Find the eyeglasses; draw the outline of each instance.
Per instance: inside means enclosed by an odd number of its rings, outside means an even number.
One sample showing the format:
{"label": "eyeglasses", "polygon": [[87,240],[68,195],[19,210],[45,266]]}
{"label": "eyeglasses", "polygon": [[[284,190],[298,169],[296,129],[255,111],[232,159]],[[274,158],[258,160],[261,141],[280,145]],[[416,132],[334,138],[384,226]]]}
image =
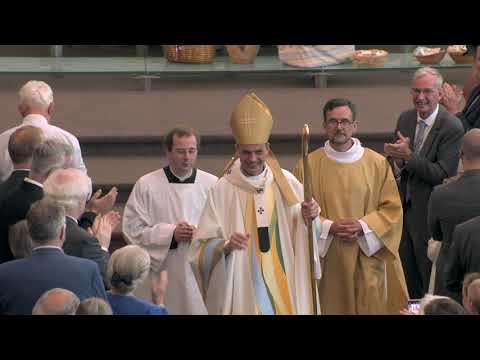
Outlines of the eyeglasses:
{"label": "eyeglasses", "polygon": [[422,89],[416,88],[412,88],[411,90],[414,95],[420,95],[422,93],[426,95],[430,95],[434,93],[436,90],[437,89],[429,88]]}
{"label": "eyeglasses", "polygon": [[347,127],[352,126],[355,121],[353,121],[346,119],[339,120],[333,119],[328,119],[326,122],[328,126],[335,127],[333,126],[338,126],[342,125],[342,127]]}

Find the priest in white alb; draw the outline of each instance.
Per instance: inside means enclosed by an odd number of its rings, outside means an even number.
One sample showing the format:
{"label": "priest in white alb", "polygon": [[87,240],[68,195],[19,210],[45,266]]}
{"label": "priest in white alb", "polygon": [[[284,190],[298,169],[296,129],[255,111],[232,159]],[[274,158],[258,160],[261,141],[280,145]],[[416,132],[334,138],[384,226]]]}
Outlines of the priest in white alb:
{"label": "priest in white alb", "polygon": [[[323,314],[353,315],[358,314],[397,314],[407,305],[408,295],[404,276],[398,252],[402,229],[402,207],[396,183],[390,166],[385,157],[372,150],[363,147],[358,139],[352,137],[357,128],[355,105],[346,99],[331,99],[324,107],[324,126],[328,139],[324,146],[309,154],[308,160],[311,168],[313,195],[318,201],[321,207],[320,221],[314,223],[319,240],[318,246],[322,267],[322,277],[319,283],[320,300]],[[303,164],[300,160],[294,173],[303,183]]]}
{"label": "priest in white alb", "polygon": [[136,296],[152,302],[150,281],[152,276],[157,276],[160,271],[166,270],[168,274],[168,284],[165,297],[165,305],[169,313],[175,315],[187,315],[208,314],[200,291],[187,258],[189,246],[207,197],[208,191],[217,182],[217,177],[195,167],[199,142],[199,138],[192,129],[174,128],[165,137],[165,148],[168,166],[145,175],[137,181],[125,206],[122,228],[126,241],[140,246],[149,252],[151,259],[151,274],[143,284],[137,288]]}
{"label": "priest in white alb", "polygon": [[[207,307],[209,314],[261,314],[268,315],[313,314],[318,304],[313,302],[312,277],[320,278],[320,264],[317,256],[310,257],[307,230],[305,219],[316,219],[320,211],[316,201],[303,202],[303,185],[289,172],[282,169],[273,154],[268,143],[273,123],[272,115],[266,105],[254,94],[250,93],[243,97],[231,115],[231,125],[236,144],[236,156],[228,165],[224,175],[211,190],[190,248],[190,259]],[[310,270],[311,264],[315,271]]]}

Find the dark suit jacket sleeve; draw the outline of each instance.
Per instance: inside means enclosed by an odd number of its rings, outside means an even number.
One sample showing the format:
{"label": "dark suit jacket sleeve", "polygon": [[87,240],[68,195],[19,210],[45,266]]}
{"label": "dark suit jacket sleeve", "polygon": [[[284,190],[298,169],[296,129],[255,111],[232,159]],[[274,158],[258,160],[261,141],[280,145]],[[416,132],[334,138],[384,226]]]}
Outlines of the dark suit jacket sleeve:
{"label": "dark suit jacket sleeve", "polygon": [[98,268],[94,266],[94,270],[92,272],[92,284],[91,282],[92,290],[93,294],[95,294],[95,297],[101,298],[107,301],[108,302],[104,284]]}
{"label": "dark suit jacket sleeve", "polygon": [[99,242],[96,238],[92,236],[87,236],[89,237],[85,237],[84,242],[82,248],[83,258],[89,259],[97,263],[101,274],[103,279],[105,280],[105,284],[107,284],[106,279],[106,270],[108,261],[110,256],[108,252],[104,251],[101,247]]}
{"label": "dark suit jacket sleeve", "polygon": [[433,186],[441,184],[443,180],[456,174],[458,168],[459,152],[461,144],[461,140],[464,134],[462,126],[454,122],[449,123],[449,118],[445,126],[437,136],[441,137],[439,141],[438,150],[435,161],[431,161],[422,156],[413,153],[410,159],[404,167],[409,173],[418,177],[425,182]]}
{"label": "dark suit jacket sleeve", "polygon": [[443,240],[443,236],[440,224],[439,213],[439,209],[441,209],[441,205],[439,208],[440,197],[441,199],[441,193],[437,187],[432,193],[429,200],[428,209],[428,224],[431,235],[434,240],[441,241]]}
{"label": "dark suit jacket sleeve", "polygon": [[468,241],[469,234],[467,230],[464,226],[458,225],[455,229],[453,234],[452,243],[448,253],[448,255],[445,266],[446,282],[446,286],[448,290],[452,292],[457,294],[462,292],[463,280],[465,274],[465,270],[462,264],[461,252],[462,244]]}
{"label": "dark suit jacket sleeve", "polygon": [[92,227],[94,221],[95,221],[97,214],[93,212],[87,212],[84,212],[81,217],[78,221],[78,225],[84,229],[86,230],[91,227]]}
{"label": "dark suit jacket sleeve", "polygon": [[465,115],[463,112],[460,112],[454,115],[458,118],[459,118],[462,123],[463,126],[465,131],[466,132],[472,129],[472,126],[469,124]]}
{"label": "dark suit jacket sleeve", "polygon": [[480,94],[480,85],[473,88],[462,112],[455,114],[461,121],[463,125],[466,132],[473,128],[480,128],[480,103],[478,100],[474,103],[473,103],[478,95]]}

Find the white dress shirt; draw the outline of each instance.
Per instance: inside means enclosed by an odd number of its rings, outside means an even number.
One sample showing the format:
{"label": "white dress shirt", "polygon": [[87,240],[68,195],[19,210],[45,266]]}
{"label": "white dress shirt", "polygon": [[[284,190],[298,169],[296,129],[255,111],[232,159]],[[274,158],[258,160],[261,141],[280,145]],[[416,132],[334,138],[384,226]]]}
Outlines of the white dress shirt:
{"label": "white dress shirt", "polygon": [[[439,106],[438,103],[436,108],[431,115],[424,119],[421,118],[419,113],[417,111],[417,122],[415,134],[415,139],[417,135],[418,134],[420,126],[420,121],[423,120],[426,125],[424,136],[421,144],[420,144],[418,152],[421,150],[434,124],[438,114],[439,110]],[[397,177],[400,176],[401,171],[404,167],[399,167],[396,162],[392,162],[394,163],[395,176]]]}
{"label": "white dress shirt", "polygon": [[420,147],[419,152],[423,145],[428,135],[434,124],[438,114],[439,110],[439,106],[438,103],[436,108],[431,115],[424,119],[423,120],[417,112],[417,123],[415,137],[418,134],[420,125],[419,124],[422,119],[426,125],[427,125],[425,129],[424,137],[421,144],[420,143]]}
{"label": "white dress shirt", "polygon": [[0,182],[5,181],[9,176],[13,170],[13,165],[8,150],[8,144],[10,136],[17,128],[28,125],[37,127],[41,129],[47,139],[55,139],[68,144],[72,146],[74,151],[73,158],[71,166],[86,172],[86,168],[83,161],[79,141],[75,136],[68,132],[58,127],[49,124],[47,119],[43,116],[38,114],[30,114],[25,117],[21,125],[10,129],[0,134]]}

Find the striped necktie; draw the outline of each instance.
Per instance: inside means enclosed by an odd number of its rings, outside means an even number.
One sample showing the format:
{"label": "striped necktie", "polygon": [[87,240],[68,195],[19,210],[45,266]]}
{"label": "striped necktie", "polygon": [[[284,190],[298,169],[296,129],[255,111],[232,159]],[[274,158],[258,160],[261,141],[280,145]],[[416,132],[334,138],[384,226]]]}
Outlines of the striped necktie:
{"label": "striped necktie", "polygon": [[415,153],[419,153],[421,149],[421,146],[425,136],[425,132],[427,127],[428,126],[424,120],[420,120],[419,122],[419,126],[418,131],[415,137],[414,150]]}

